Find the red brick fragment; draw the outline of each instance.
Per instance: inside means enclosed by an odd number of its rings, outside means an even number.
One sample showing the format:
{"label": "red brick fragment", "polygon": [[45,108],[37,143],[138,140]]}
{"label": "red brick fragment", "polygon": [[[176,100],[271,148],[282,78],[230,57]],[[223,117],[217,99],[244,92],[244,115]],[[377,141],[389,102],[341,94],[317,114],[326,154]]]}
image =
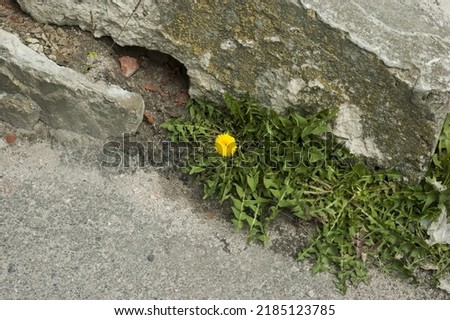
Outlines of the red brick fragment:
{"label": "red brick fragment", "polygon": [[123,75],[128,78],[132,76],[139,68],[139,64],[137,59],[133,57],[127,56],[123,56],[119,59],[121,66],[121,70]]}
{"label": "red brick fragment", "polygon": [[146,110],[144,113],[144,118],[149,125],[153,125],[154,123],[154,119]]}
{"label": "red brick fragment", "polygon": [[16,142],[17,139],[15,135],[11,133],[7,133],[5,136],[5,139],[8,144],[12,144]]}

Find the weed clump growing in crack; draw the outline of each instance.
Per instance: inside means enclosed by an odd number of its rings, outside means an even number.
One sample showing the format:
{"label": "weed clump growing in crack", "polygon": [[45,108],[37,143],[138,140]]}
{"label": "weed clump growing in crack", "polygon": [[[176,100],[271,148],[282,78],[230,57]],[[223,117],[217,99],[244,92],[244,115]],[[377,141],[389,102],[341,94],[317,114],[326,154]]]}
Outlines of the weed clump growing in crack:
{"label": "weed clump growing in crack", "polygon": [[[328,124],[335,115],[335,110],[329,109],[304,117],[292,111],[285,115],[280,115],[248,98],[238,99],[225,94],[225,106],[202,101],[190,101],[188,105],[190,113],[189,119],[178,118],[167,121],[161,126],[170,132],[170,139],[175,142],[182,142],[186,148],[186,156],[180,166],[183,171],[196,177],[203,186],[204,197],[216,197],[220,202],[229,204],[233,215],[232,221],[238,230],[246,230],[249,240],[269,241],[270,224],[282,211],[291,214],[302,220],[318,222],[317,231],[309,243],[298,255],[298,259],[314,258],[314,273],[325,271],[334,272],[337,278],[336,285],[344,294],[348,285],[368,281],[368,266],[375,263],[386,269],[397,271],[408,278],[416,280],[416,271],[422,268],[431,269],[435,280],[447,272],[450,262],[450,250],[448,245],[427,243],[429,236],[423,226],[424,221],[434,221],[441,214],[450,198],[449,157],[446,151],[450,145],[450,130],[445,130],[426,180],[419,185],[404,185],[402,174],[392,171],[382,171],[374,172],[368,169],[362,160],[350,154],[346,149],[332,134]],[[435,181],[442,181],[444,188],[434,187]]]}

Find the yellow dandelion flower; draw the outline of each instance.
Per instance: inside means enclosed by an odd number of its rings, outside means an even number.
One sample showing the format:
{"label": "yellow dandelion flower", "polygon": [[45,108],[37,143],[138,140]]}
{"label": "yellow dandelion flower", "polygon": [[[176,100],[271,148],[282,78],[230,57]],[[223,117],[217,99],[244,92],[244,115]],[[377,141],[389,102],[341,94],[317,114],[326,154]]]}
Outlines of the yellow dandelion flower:
{"label": "yellow dandelion flower", "polygon": [[234,137],[227,133],[223,134],[221,134],[216,138],[215,142],[215,146],[216,150],[221,156],[226,157],[233,155],[236,151],[237,150],[237,146],[236,141]]}

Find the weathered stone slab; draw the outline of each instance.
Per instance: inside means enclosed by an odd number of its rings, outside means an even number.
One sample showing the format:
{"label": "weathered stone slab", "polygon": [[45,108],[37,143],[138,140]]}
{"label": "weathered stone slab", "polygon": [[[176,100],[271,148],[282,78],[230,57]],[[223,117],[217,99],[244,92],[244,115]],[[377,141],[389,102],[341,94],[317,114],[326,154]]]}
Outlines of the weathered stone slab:
{"label": "weathered stone slab", "polygon": [[61,24],[78,25],[82,28],[93,31],[96,36],[110,35],[118,44],[140,46],[170,54],[186,65],[191,84],[190,93],[192,97],[205,97],[218,101],[226,90],[238,94],[247,92],[265,104],[279,110],[293,106],[304,112],[335,106],[340,109],[334,132],[346,139],[348,147],[355,153],[364,155],[377,166],[397,168],[414,178],[422,177],[435,146],[445,117],[449,110],[449,29],[444,11],[433,7],[442,16],[432,16],[424,4],[432,2],[423,0],[371,2],[367,0],[341,1],[264,1],[260,0],[238,1],[190,0],[170,1],[86,0],[44,1],[18,0],[21,7],[39,21]]}
{"label": "weathered stone slab", "polygon": [[[391,163],[402,169],[424,168],[429,158],[423,146],[430,145],[430,154],[434,149],[433,137],[438,138],[444,120],[450,110],[449,96],[450,90],[450,1],[416,0],[399,0],[381,1],[359,0],[329,0],[325,1],[315,0],[301,0],[307,9],[315,12],[320,20],[336,29],[346,32],[350,40],[361,48],[373,53],[386,65],[386,69],[394,76],[394,86],[403,83],[412,94],[403,93],[406,99],[401,108],[395,108],[391,105],[380,103],[378,113],[368,121],[362,118],[368,114],[362,114],[354,108],[341,108],[336,129],[336,133],[349,139],[347,145],[356,153],[372,155],[375,159],[384,159],[383,163]],[[404,156],[404,164],[398,166],[390,157],[395,148],[398,161]],[[359,138],[355,135],[349,136],[348,132],[361,133]],[[425,112],[421,115],[417,113],[417,106]],[[423,134],[426,127],[430,130],[428,136]],[[386,113],[385,117],[377,117],[382,113]]]}
{"label": "weathered stone slab", "polygon": [[20,127],[29,128],[33,126],[39,118],[50,126],[90,135],[99,138],[120,135],[125,132],[134,132],[142,121],[144,106],[144,101],[140,95],[126,91],[116,86],[110,86],[103,83],[92,83],[83,75],[68,68],[62,67],[24,45],[16,36],[0,29],[0,118]]}
{"label": "weathered stone slab", "polygon": [[22,128],[27,130],[31,130],[38,121],[40,117],[40,107],[32,100],[20,94],[13,94],[1,93],[1,85],[0,87],[0,120],[2,120],[9,123],[15,127]]}
{"label": "weathered stone slab", "polygon": [[317,0],[300,0],[307,8],[315,11],[321,20],[334,27],[349,33],[349,38],[360,47],[374,53],[387,65],[393,68],[393,72],[398,71],[397,75],[410,82],[418,90],[424,91],[435,90],[450,91],[450,1],[420,0],[384,0],[380,1],[362,0],[329,0],[325,1]]}

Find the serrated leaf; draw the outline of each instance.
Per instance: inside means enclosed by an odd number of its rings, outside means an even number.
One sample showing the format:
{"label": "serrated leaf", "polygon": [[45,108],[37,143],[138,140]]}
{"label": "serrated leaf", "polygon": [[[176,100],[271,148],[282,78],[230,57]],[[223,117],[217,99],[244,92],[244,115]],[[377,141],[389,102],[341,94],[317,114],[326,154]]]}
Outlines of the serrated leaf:
{"label": "serrated leaf", "polygon": [[243,207],[243,203],[242,201],[238,199],[233,196],[230,196],[231,201],[232,199],[233,205],[234,207],[239,210]]}
{"label": "serrated leaf", "polygon": [[311,134],[318,135],[320,135],[324,133],[329,132],[331,131],[328,125],[324,124],[322,124],[312,129]]}
{"label": "serrated leaf", "polygon": [[314,147],[310,148],[309,147],[308,153],[309,157],[309,161],[312,163],[316,163],[316,162],[324,160],[325,158],[324,154],[318,149]]}
{"label": "serrated leaf", "polygon": [[234,224],[236,229],[239,231],[243,228],[244,225],[242,221],[241,220],[233,219],[232,220],[233,224]]}
{"label": "serrated leaf", "polygon": [[296,123],[296,126],[299,127],[304,127],[308,123],[307,119],[297,114],[293,114],[293,117]]}
{"label": "serrated leaf", "polygon": [[234,207],[231,207],[231,209],[236,219],[241,220],[242,220],[241,216],[242,212],[238,209]]}
{"label": "serrated leaf", "polygon": [[284,208],[290,207],[292,206],[290,201],[286,200],[283,200],[278,203],[279,207]]}
{"label": "serrated leaf", "polygon": [[268,244],[270,240],[269,236],[268,236],[264,234],[263,235],[259,235],[258,238],[259,240],[263,242],[264,245],[267,245]]}
{"label": "serrated leaf", "polygon": [[196,117],[196,109],[195,105],[190,105],[189,110],[190,115],[190,119],[193,121]]}
{"label": "serrated leaf", "polygon": [[273,184],[273,182],[271,178],[265,177],[264,176],[263,181],[264,185],[266,189],[269,189]]}
{"label": "serrated leaf", "polygon": [[98,53],[95,51],[89,51],[87,55],[89,59],[94,59],[98,57]]}
{"label": "serrated leaf", "polygon": [[222,197],[220,199],[220,203],[222,203],[226,200],[231,196],[230,192],[232,187],[231,183],[228,180],[227,184],[226,182],[223,188],[222,195]]}
{"label": "serrated leaf", "polygon": [[206,170],[206,168],[200,167],[191,167],[190,171],[189,172],[190,175],[197,173],[198,173],[202,172]]}
{"label": "serrated leaf", "polygon": [[280,190],[274,189],[269,189],[269,190],[272,194],[277,200],[281,199],[282,194]]}
{"label": "serrated leaf", "polygon": [[237,184],[234,184],[235,189],[238,195],[241,199],[244,199],[245,197],[245,192],[242,187]]}
{"label": "serrated leaf", "polygon": [[169,121],[162,123],[160,126],[160,127],[173,132],[175,127],[173,123],[170,121]]}
{"label": "serrated leaf", "polygon": [[247,175],[246,179],[247,181],[247,183],[252,193],[256,191],[258,180],[257,176]]}
{"label": "serrated leaf", "polygon": [[226,95],[225,93],[224,99],[227,106],[230,110],[233,115],[237,116],[242,118],[242,112],[240,102],[227,93]]}

